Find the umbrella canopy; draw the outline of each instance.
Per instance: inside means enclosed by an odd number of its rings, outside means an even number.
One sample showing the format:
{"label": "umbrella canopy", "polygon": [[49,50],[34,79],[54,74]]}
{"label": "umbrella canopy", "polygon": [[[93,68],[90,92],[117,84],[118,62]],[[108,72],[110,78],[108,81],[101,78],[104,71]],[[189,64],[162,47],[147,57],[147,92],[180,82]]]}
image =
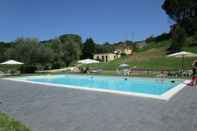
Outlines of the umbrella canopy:
{"label": "umbrella canopy", "polygon": [[181,51],[181,52],[171,54],[166,57],[171,57],[182,58],[182,72],[184,69],[184,58],[187,57],[197,57],[197,54],[190,52]]}
{"label": "umbrella canopy", "polygon": [[91,64],[98,63],[100,62],[92,59],[85,59],[83,60],[79,60],[78,63],[83,64]]}
{"label": "umbrella canopy", "polygon": [[197,57],[197,54],[189,52],[181,51],[182,52],[174,53],[167,56],[170,57],[175,57],[179,58],[186,57]]}
{"label": "umbrella canopy", "polygon": [[129,65],[127,64],[123,64],[119,65],[119,68],[129,68]]}
{"label": "umbrella canopy", "polygon": [[20,65],[25,64],[14,60],[9,60],[7,61],[6,61],[0,64],[5,65]]}

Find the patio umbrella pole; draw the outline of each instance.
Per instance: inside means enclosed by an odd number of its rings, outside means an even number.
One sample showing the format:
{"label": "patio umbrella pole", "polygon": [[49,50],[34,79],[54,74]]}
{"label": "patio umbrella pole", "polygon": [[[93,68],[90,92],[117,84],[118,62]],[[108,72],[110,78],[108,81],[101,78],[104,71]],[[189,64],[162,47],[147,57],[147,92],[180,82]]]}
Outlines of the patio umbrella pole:
{"label": "patio umbrella pole", "polygon": [[182,61],[182,73],[181,76],[183,74],[184,70],[184,56],[183,54]]}

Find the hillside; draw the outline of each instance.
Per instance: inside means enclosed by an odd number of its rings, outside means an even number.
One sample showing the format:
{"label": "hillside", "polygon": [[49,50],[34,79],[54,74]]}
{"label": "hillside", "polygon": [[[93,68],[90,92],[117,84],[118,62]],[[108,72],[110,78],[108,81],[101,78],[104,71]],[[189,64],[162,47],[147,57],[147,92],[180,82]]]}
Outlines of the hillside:
{"label": "hillside", "polygon": [[[91,67],[99,68],[109,70],[116,70],[120,64],[125,63],[127,63],[131,67],[155,69],[179,69],[181,66],[182,59],[180,58],[167,58],[166,55],[166,50],[169,46],[170,45],[170,41],[162,41],[164,42],[156,43],[149,43],[147,47],[139,50],[140,51],[135,52],[134,55],[118,59],[114,61],[108,63],[104,63],[96,64],[91,65]],[[196,58],[185,58],[184,67],[186,69],[191,69],[191,67],[192,61]],[[197,53],[197,48],[196,46],[194,47],[184,47],[183,50]]]}

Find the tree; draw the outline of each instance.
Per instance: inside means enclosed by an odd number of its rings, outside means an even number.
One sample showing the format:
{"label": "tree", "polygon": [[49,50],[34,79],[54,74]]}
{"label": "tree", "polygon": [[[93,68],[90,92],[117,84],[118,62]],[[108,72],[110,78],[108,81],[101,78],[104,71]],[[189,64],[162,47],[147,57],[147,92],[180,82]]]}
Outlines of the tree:
{"label": "tree", "polygon": [[92,40],[94,39],[88,38],[84,44],[83,47],[82,54],[83,52],[83,57],[84,59],[88,58],[93,59],[93,56],[96,50],[94,41]]}
{"label": "tree", "polygon": [[35,48],[39,47],[38,46],[38,40],[34,39],[26,38],[19,38],[15,41],[15,45],[11,48],[7,50],[6,55],[7,55],[9,59],[13,59],[21,61],[28,64],[32,64],[34,60],[33,59],[35,58],[36,52],[34,52]]}
{"label": "tree", "polygon": [[181,50],[183,46],[185,43],[187,35],[185,30],[181,26],[177,25],[174,30],[173,30],[171,34],[172,34],[172,43],[170,47],[171,48],[168,48],[169,53],[173,53]]}
{"label": "tree", "polygon": [[154,35],[152,35],[145,40],[147,42],[145,43],[150,43],[155,41]]}
{"label": "tree", "polygon": [[62,48],[63,58],[67,66],[73,62],[74,61],[79,60],[82,54],[82,40],[80,36],[71,34],[66,34],[59,37],[59,38],[62,44]]}
{"label": "tree", "polygon": [[194,33],[196,34],[194,34],[191,46],[197,46],[197,32]]}
{"label": "tree", "polygon": [[107,42],[103,44],[96,44],[95,47],[95,53],[112,53],[114,50],[114,46],[111,44]]}
{"label": "tree", "polygon": [[194,39],[196,42],[197,40],[197,32],[195,32]]}
{"label": "tree", "polygon": [[66,42],[71,41],[78,43],[82,43],[82,40],[80,36],[79,35],[71,34],[63,34],[65,35],[61,35],[59,38],[62,43]]}
{"label": "tree", "polygon": [[162,33],[162,34],[155,37],[155,41],[158,42],[164,41],[165,40],[169,40],[170,38],[170,33]]}
{"label": "tree", "polygon": [[33,65],[41,64],[43,65],[47,64],[53,61],[53,51],[49,48],[44,47],[44,45],[40,45],[38,40],[37,39],[25,38],[18,38],[13,46],[14,47],[9,48],[6,52],[6,56],[10,59],[14,59],[26,63],[24,64]]}
{"label": "tree", "polygon": [[162,6],[162,7],[169,16],[169,17],[175,21],[177,21],[179,19],[180,15],[180,14],[185,8],[189,8],[196,4],[197,4],[197,1],[195,0],[165,0]]}
{"label": "tree", "polygon": [[51,40],[46,43],[45,46],[46,46],[53,50],[54,53],[53,54],[54,60],[53,58],[52,67],[53,69],[57,69],[65,65],[64,55],[65,53],[65,45],[62,44],[59,38],[57,38],[52,40]]}
{"label": "tree", "polygon": [[52,61],[53,63],[54,57],[54,52],[51,48],[47,47],[44,45],[40,45],[38,49],[37,50],[37,59],[36,57],[37,64],[46,65],[51,65]]}
{"label": "tree", "polygon": [[61,35],[60,37],[53,40],[50,40],[47,44],[54,52],[54,64],[53,68],[59,68],[63,66],[67,66],[71,64],[73,62],[79,60],[82,54],[82,40],[80,36],[71,34],[63,34],[65,35]]}
{"label": "tree", "polygon": [[197,1],[195,0],[165,0],[162,6],[162,7],[168,16],[182,27],[186,30],[186,32],[190,34],[191,35],[193,35],[194,32],[197,31],[197,23],[196,25],[197,20],[197,16],[195,13],[195,16],[190,16],[194,13],[191,13],[196,10],[197,6]]}
{"label": "tree", "polygon": [[71,41],[67,43],[63,43],[65,44],[65,49],[64,58],[67,66],[73,62],[74,61],[79,60],[82,52],[81,50],[81,46],[77,43]]}
{"label": "tree", "polygon": [[2,62],[7,60],[6,57],[5,52],[13,45],[10,43],[0,42],[0,62]]}

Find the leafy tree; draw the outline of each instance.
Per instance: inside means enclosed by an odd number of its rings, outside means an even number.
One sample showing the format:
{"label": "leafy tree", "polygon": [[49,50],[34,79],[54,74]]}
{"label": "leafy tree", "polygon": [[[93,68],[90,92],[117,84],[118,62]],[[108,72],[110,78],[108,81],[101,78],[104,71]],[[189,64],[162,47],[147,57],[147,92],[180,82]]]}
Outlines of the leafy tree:
{"label": "leafy tree", "polygon": [[184,28],[187,32],[188,33],[191,35],[193,35],[193,34],[197,29],[197,23],[196,25],[197,20],[197,16],[193,17],[184,17],[184,19],[181,18],[184,12],[184,14],[186,14],[188,9],[190,9],[194,7],[195,8],[197,8],[196,5],[197,7],[197,1],[195,0],[165,0],[162,6],[162,7],[165,11],[168,16],[177,23]]}
{"label": "leafy tree", "polygon": [[72,62],[80,59],[81,54],[82,50],[81,52],[81,46],[77,43],[70,41],[72,42],[65,43],[66,47],[65,45],[65,49],[64,58],[67,66],[72,63]]}
{"label": "leafy tree", "polygon": [[145,40],[147,44],[148,43],[154,42],[158,43],[165,40],[169,40],[170,38],[170,33],[163,33],[157,36],[154,36],[152,35]]}
{"label": "leafy tree", "polygon": [[84,58],[88,58],[92,59],[94,54],[96,50],[95,44],[93,40],[94,39],[88,38],[85,43],[84,42],[82,53],[83,51],[83,58],[86,59]]}
{"label": "leafy tree", "polygon": [[179,19],[180,15],[180,13],[184,10],[182,9],[189,8],[194,5],[197,4],[197,1],[195,0],[165,0],[162,6],[162,7],[169,16],[169,17],[175,21],[177,21]]}
{"label": "leafy tree", "polygon": [[175,52],[180,51],[183,46],[185,43],[187,35],[185,29],[180,26],[176,26],[176,27],[172,32],[172,43],[169,49],[168,48],[169,53],[171,53]]}
{"label": "leafy tree", "polygon": [[42,64],[44,65],[48,63],[52,62],[53,58],[53,51],[50,49],[43,46],[45,45],[40,45],[38,40],[37,39],[23,38],[18,38],[15,42],[14,46],[10,48],[6,51],[6,55],[9,59],[13,59],[21,61],[25,63],[25,64],[32,65]]}
{"label": "leafy tree", "polygon": [[5,52],[11,47],[11,43],[0,42],[0,62],[6,61],[6,57]]}
{"label": "leafy tree", "polygon": [[195,32],[194,39],[196,42],[197,40],[197,32]]}
{"label": "leafy tree", "polygon": [[64,56],[66,55],[64,55],[66,51],[65,48],[66,45],[62,44],[59,38],[55,38],[57,39],[53,39],[52,41],[49,42],[51,43],[47,43],[47,46],[51,48],[53,50],[54,54],[53,57],[54,55],[54,60],[52,66],[53,69],[59,68],[65,65],[65,61],[64,58],[65,60]]}
{"label": "leafy tree", "polygon": [[80,36],[79,35],[71,34],[63,34],[65,35],[61,35],[59,38],[62,43],[66,42],[71,41],[78,43],[82,43],[82,40]]}
{"label": "leafy tree", "polygon": [[155,41],[158,42],[164,41],[165,40],[169,40],[170,38],[170,33],[163,33],[160,35],[155,37]]}
{"label": "leafy tree", "polygon": [[114,50],[114,46],[107,42],[103,44],[96,44],[95,47],[95,53],[112,53]]}
{"label": "leafy tree", "polygon": [[53,68],[60,68],[62,66],[67,66],[72,63],[72,62],[77,60],[80,59],[80,58],[82,54],[82,41],[80,36],[76,35],[72,35],[68,34],[67,36],[66,34],[61,36],[60,37],[50,41],[49,42],[47,45],[53,50],[55,54],[54,55],[54,63]]}
{"label": "leafy tree", "polygon": [[37,53],[33,51],[37,46],[38,44],[38,40],[34,39],[24,38],[19,38],[15,41],[15,45],[11,48],[7,50],[6,55],[7,55],[9,59],[13,59],[21,61],[28,64],[32,64],[32,62],[30,62],[34,59],[30,59],[33,57],[34,58],[36,57],[33,55],[38,55],[34,53]]}
{"label": "leafy tree", "polygon": [[61,35],[59,38],[62,43],[66,43],[64,42],[69,43],[67,42],[75,43],[79,45],[80,49],[82,49],[82,39],[79,35],[71,34],[63,34],[65,35]]}
{"label": "leafy tree", "polygon": [[40,46],[37,50],[38,55],[37,60],[36,60],[38,64],[40,63],[45,65],[49,65],[53,62],[54,58],[53,54],[54,56],[54,51],[50,48],[43,45],[40,45]]}
{"label": "leafy tree", "polygon": [[196,34],[194,34],[191,46],[197,46],[197,32],[194,33]]}
{"label": "leafy tree", "polygon": [[155,41],[155,39],[153,35],[152,35],[145,40],[147,44],[148,43]]}
{"label": "leafy tree", "polygon": [[78,35],[70,34],[66,34],[59,37],[59,38],[64,47],[63,48],[65,51],[64,57],[66,61],[67,66],[68,65],[73,61],[80,59],[80,58],[82,54],[82,40],[80,36]]}

